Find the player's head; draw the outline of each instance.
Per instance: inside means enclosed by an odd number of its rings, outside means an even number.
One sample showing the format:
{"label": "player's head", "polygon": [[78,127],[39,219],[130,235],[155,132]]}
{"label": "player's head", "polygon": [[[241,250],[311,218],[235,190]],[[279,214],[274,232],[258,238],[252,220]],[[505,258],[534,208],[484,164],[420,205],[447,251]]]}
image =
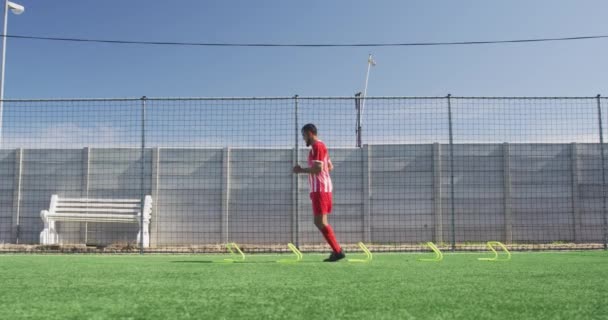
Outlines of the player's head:
{"label": "player's head", "polygon": [[304,125],[301,130],[302,135],[305,142],[306,142],[306,146],[309,146],[313,144],[317,137],[317,129],[315,125],[311,123]]}

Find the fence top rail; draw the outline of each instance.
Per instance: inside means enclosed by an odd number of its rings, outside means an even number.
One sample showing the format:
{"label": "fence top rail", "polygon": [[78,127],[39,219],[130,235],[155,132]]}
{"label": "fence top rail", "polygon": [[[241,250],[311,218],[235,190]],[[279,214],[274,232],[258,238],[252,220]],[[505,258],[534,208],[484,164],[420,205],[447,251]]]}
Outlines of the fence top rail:
{"label": "fence top rail", "polygon": [[[451,99],[456,99],[479,100],[594,100],[598,98],[597,94],[596,96],[490,96],[486,97],[480,96],[450,96]],[[608,99],[608,98],[599,96],[602,99]]]}
{"label": "fence top rail", "polygon": [[[348,100],[363,99],[363,97],[349,96],[292,96],[290,97],[160,97],[146,98],[149,100],[165,101],[178,100],[293,100],[297,98],[299,100]],[[374,100],[372,99],[445,99],[447,96],[416,96],[418,97],[410,96],[369,96],[364,99]]]}
{"label": "fence top rail", "polygon": [[46,98],[34,99],[29,99],[0,99],[0,102],[109,102],[113,101],[114,102],[128,102],[139,101],[143,98],[52,98],[44,99]]}
{"label": "fence top rail", "polygon": [[[363,97],[347,96],[278,96],[276,97],[142,97],[136,98],[132,97],[122,98],[51,98],[47,99],[43,98],[37,99],[6,99],[0,100],[0,102],[15,102],[19,103],[26,102],[131,102],[144,100],[151,101],[244,101],[267,100],[293,100],[296,98],[299,100],[348,100],[363,99]],[[577,100],[598,99],[598,95],[594,96],[455,96],[449,95],[450,99],[485,100]],[[367,100],[418,100],[424,99],[428,100],[439,99],[445,99],[449,96],[369,96],[364,98]],[[603,100],[608,100],[608,97],[599,96]]]}

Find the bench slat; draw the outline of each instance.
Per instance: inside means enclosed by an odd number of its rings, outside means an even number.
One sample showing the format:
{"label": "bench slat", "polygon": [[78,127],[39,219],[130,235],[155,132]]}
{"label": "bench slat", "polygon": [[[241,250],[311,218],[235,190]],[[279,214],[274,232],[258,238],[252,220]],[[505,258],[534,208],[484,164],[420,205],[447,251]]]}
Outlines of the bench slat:
{"label": "bench slat", "polygon": [[140,221],[137,219],[121,219],[101,218],[93,219],[74,217],[68,217],[70,218],[62,219],[54,219],[54,221],[59,222],[79,222],[100,223],[137,223]]}
{"label": "bench slat", "polygon": [[109,199],[89,198],[58,198],[58,203],[65,202],[93,202],[108,203],[112,202],[123,203],[140,203],[142,199]]}
{"label": "bench slat", "polygon": [[58,221],[86,221],[93,222],[114,221],[138,222],[139,222],[139,217],[137,216],[117,217],[107,216],[86,216],[88,215],[80,216],[73,215],[69,216],[60,216],[50,217],[51,220]]}
{"label": "bench slat", "polygon": [[59,202],[56,207],[98,207],[119,208],[140,208],[140,204],[118,203],[78,203],[70,202],[72,203]]}
{"label": "bench slat", "polygon": [[139,210],[129,209],[107,208],[66,208],[58,207],[55,212],[58,213],[77,213],[96,212],[119,213],[137,213],[141,212]]}
{"label": "bench slat", "polygon": [[49,215],[49,219],[57,221],[80,221],[101,222],[105,221],[124,222],[139,222],[139,215],[111,214],[87,214],[71,213],[67,215],[55,214]]}

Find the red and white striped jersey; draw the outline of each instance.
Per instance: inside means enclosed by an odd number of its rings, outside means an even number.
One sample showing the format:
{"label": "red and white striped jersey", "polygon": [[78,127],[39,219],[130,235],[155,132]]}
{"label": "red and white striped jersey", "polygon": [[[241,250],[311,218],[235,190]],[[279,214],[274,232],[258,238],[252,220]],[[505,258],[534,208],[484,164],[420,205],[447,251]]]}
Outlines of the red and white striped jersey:
{"label": "red and white striped jersey", "polygon": [[329,166],[330,160],[328,151],[325,145],[322,141],[318,140],[312,145],[312,147],[308,157],[308,166],[312,167],[315,162],[319,161],[323,163],[323,169],[320,173],[316,174],[309,174],[308,181],[309,179],[310,192],[333,192],[333,187],[329,172]]}

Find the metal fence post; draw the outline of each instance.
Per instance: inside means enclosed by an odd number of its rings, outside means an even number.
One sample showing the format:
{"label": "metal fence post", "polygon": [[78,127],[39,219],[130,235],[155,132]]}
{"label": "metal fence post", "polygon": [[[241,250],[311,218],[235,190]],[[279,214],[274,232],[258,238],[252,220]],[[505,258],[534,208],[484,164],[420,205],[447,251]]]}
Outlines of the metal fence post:
{"label": "metal fence post", "polygon": [[144,235],[143,231],[144,219],[144,213],[145,193],[144,189],[145,165],[145,135],[146,113],[146,105],[147,97],[143,96],[141,99],[141,138],[140,161],[140,190],[141,194],[140,215],[140,228],[139,232],[140,236],[139,242],[140,254],[144,255]]}
{"label": "metal fence post", "polygon": [[442,185],[441,177],[442,173],[441,152],[441,145],[436,141],[433,145],[433,155],[432,153],[433,161],[433,206],[434,224],[433,241],[439,244],[443,244],[443,218],[442,195]]}
{"label": "metal fence post", "polygon": [[[81,193],[81,197],[88,199],[89,198],[90,176],[90,165],[91,161],[90,160],[91,154],[90,147],[86,147],[83,149],[82,160],[82,164],[83,168],[82,172]],[[88,222],[82,222],[79,224],[80,234],[80,239],[86,244],[88,241]]]}
{"label": "metal fence post", "polygon": [[372,209],[371,207],[372,203],[371,195],[372,187],[372,145],[367,144],[362,147],[361,152],[362,152],[363,186],[362,202],[363,206],[363,238],[366,243],[371,243],[372,239],[372,217],[371,219]]}
{"label": "metal fence post", "polygon": [[504,231],[505,234],[504,239],[505,243],[510,244],[512,243],[513,235],[513,228],[512,205],[511,195],[512,191],[511,174],[510,146],[508,142],[504,142],[502,152],[503,160],[502,158],[503,172],[503,199],[504,221],[505,228]]}
{"label": "metal fence post", "polygon": [[152,213],[153,218],[150,222],[150,247],[152,248],[157,247],[159,243],[158,238],[159,233],[158,230],[159,212],[160,214],[159,205],[159,178],[161,170],[161,161],[160,163],[161,155],[161,149],[157,146],[156,148],[152,149],[152,153],[151,157],[152,159],[150,181],[151,195],[153,200]]}
{"label": "metal fence post", "polygon": [[355,131],[356,135],[356,147],[361,149],[362,145],[362,127],[361,122],[362,124],[361,113],[361,92],[355,94],[355,98],[356,120],[356,127]]}
{"label": "metal fence post", "polygon": [[230,167],[231,158],[230,154],[231,148],[224,148],[222,154],[222,202],[221,207],[222,211],[221,218],[221,238],[223,243],[225,244],[229,243],[229,234],[230,194],[230,185],[231,165]]}
{"label": "metal fence post", "polygon": [[576,141],[571,144],[571,186],[573,221],[573,239],[575,243],[579,243],[582,239],[581,226],[581,200],[579,197],[579,170],[578,151],[578,147]]}
{"label": "metal fence post", "polygon": [[19,244],[21,227],[20,223],[21,207],[21,199],[22,195],[21,191],[23,182],[22,180],[23,176],[23,162],[24,152],[23,148],[19,148],[15,150],[15,167],[14,171],[13,194],[12,203],[13,207],[12,224],[12,238],[16,244]]}
{"label": "metal fence post", "polygon": [[603,243],[604,249],[607,250],[608,248],[608,225],[607,208],[606,187],[605,164],[604,146],[603,133],[602,116],[601,107],[601,96],[598,94],[596,98],[597,99],[598,121],[599,128],[600,148],[601,170],[602,180],[602,184],[601,191],[602,189],[603,207]]}
{"label": "metal fence post", "polygon": [[447,98],[448,113],[449,137],[449,142],[450,164],[450,187],[451,195],[450,193],[451,205],[451,251],[455,251],[456,242],[455,229],[455,195],[454,172],[454,157],[453,134],[452,116],[451,103],[451,94],[448,94],[446,98]]}
{"label": "metal fence post", "polygon": [[[294,223],[292,228],[295,229],[295,233],[293,236],[293,241],[296,247],[300,249],[299,232],[300,234],[299,221],[299,175],[295,173],[293,180],[296,180],[293,182],[295,191],[294,198],[295,205],[294,206],[294,212],[293,217]],[[300,133],[298,121],[299,106],[298,95],[294,95],[294,136],[295,149],[294,166],[298,164],[299,160],[299,147]]]}

